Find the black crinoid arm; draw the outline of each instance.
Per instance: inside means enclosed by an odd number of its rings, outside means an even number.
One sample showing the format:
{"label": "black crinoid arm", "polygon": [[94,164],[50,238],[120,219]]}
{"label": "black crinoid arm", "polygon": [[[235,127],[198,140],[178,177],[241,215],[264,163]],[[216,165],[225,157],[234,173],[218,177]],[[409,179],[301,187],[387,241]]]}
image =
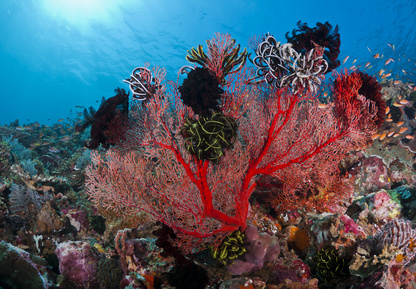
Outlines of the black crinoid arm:
{"label": "black crinoid arm", "polygon": [[220,84],[216,77],[212,75],[207,68],[201,68],[197,67],[189,72],[186,79],[184,80],[182,85],[178,89],[181,94],[181,98],[184,104],[191,107],[195,114],[202,116],[209,116],[212,110],[214,110],[218,107],[218,103],[221,97],[221,95],[224,91],[220,86]]}

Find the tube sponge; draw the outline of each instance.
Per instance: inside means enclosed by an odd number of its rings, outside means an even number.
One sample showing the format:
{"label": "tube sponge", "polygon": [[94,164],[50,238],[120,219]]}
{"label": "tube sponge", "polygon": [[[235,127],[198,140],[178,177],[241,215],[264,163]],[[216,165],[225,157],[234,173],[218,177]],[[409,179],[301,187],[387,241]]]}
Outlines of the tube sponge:
{"label": "tube sponge", "polygon": [[234,264],[226,267],[232,275],[240,275],[245,273],[249,273],[255,270],[260,270],[263,266],[265,262],[270,262],[275,260],[279,256],[280,252],[280,247],[279,240],[276,236],[272,236],[266,233],[259,233],[256,227],[252,225],[249,225],[244,233],[245,233],[246,237],[245,243],[246,243],[247,252],[234,262]]}

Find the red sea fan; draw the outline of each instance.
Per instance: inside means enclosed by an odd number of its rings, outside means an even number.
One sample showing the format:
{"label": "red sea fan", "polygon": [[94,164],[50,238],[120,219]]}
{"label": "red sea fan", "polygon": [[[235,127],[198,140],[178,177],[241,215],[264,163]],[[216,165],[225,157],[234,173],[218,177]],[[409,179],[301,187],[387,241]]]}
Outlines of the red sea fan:
{"label": "red sea fan", "polygon": [[368,99],[374,102],[377,108],[377,115],[374,121],[378,128],[380,127],[384,120],[386,105],[385,101],[383,100],[381,91],[381,87],[376,78],[367,74],[363,72],[357,71],[360,76],[362,83],[361,87],[358,91],[359,94],[364,96]]}
{"label": "red sea fan", "polygon": [[336,106],[336,112],[341,121],[344,122],[348,120],[350,116],[348,112],[351,107],[362,107],[362,114],[366,116],[367,121],[364,125],[371,129],[378,129],[384,121],[384,113],[386,105],[381,96],[381,87],[375,78],[365,73],[364,73],[357,70],[351,73],[347,72],[343,74],[336,75],[333,87]]}
{"label": "red sea fan", "polygon": [[340,66],[340,61],[337,59],[340,52],[340,35],[338,31],[338,25],[333,28],[329,22],[322,23],[318,22],[317,23],[315,28],[308,28],[307,23],[303,23],[302,24],[300,20],[297,24],[299,29],[292,30],[292,37],[288,36],[290,32],[286,33],[286,37],[288,42],[292,44],[294,49],[299,52],[303,50],[309,51],[314,48],[315,48],[315,44],[325,48],[324,54],[329,66],[326,72],[327,73]]}

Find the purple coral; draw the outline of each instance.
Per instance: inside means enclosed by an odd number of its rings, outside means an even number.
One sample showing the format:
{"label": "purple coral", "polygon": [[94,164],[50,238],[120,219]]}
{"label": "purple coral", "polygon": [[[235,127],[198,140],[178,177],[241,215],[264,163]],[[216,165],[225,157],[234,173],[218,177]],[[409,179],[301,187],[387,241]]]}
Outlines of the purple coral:
{"label": "purple coral", "polygon": [[236,260],[234,264],[227,267],[230,273],[234,275],[239,275],[261,269],[265,262],[270,262],[275,260],[279,256],[280,252],[280,247],[278,238],[270,235],[266,233],[259,233],[255,226],[250,225],[247,228],[245,232],[244,231],[246,238],[245,242],[247,245],[247,251],[240,259]]}
{"label": "purple coral", "polygon": [[80,241],[67,241],[58,245],[55,252],[59,260],[59,268],[60,272],[64,277],[73,282],[85,286],[84,288],[93,288],[96,281],[97,271],[97,265],[99,258],[92,250],[90,245],[88,243]]}

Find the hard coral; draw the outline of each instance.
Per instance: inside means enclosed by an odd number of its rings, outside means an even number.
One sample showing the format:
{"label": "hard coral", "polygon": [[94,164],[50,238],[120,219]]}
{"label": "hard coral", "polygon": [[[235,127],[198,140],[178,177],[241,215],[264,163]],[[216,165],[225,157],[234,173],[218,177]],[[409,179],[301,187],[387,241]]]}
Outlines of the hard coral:
{"label": "hard coral", "polygon": [[90,106],[89,112],[86,108],[84,111],[85,122],[81,125],[76,125],[76,131],[82,131],[90,125],[92,126],[91,131],[91,140],[85,141],[85,147],[92,149],[96,149],[101,143],[106,149],[112,144],[114,144],[114,138],[112,141],[111,138],[117,137],[116,131],[120,128],[120,124],[127,115],[128,111],[128,98],[129,94],[123,89],[118,88],[115,89],[116,95],[106,100],[103,98],[98,111],[91,107]]}
{"label": "hard coral", "polygon": [[4,241],[0,241],[0,288],[54,288],[53,276],[49,266],[45,259],[38,257],[27,252]]}
{"label": "hard coral", "polygon": [[324,53],[325,57],[328,62],[329,66],[327,72],[329,72],[336,68],[340,65],[340,61],[337,59],[340,52],[340,35],[338,32],[338,25],[333,29],[332,25],[327,22],[323,23],[317,22],[317,27],[313,28],[308,27],[307,23],[303,23],[302,24],[300,20],[297,24],[299,28],[292,31],[292,37],[288,36],[290,32],[286,33],[286,37],[288,42],[292,44],[294,49],[298,51],[304,50],[309,51],[314,48],[315,44],[326,48]]}

